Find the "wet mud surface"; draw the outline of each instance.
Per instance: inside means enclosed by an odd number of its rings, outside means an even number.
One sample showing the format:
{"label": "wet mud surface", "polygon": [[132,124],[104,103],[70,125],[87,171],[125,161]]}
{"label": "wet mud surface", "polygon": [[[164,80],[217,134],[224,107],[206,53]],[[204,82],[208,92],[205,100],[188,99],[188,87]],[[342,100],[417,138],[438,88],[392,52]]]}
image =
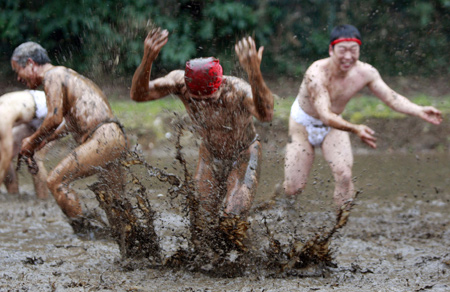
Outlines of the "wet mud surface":
{"label": "wet mud surface", "polygon": [[[118,244],[112,239],[96,237],[92,234],[76,235],[53,199],[44,201],[36,199],[26,171],[21,174],[21,194],[15,195],[7,194],[3,186],[0,190],[0,291],[293,291],[450,291],[450,211],[450,156],[446,153],[407,153],[374,151],[369,154],[356,154],[354,167],[355,185],[361,191],[346,225],[332,235],[329,246],[331,262],[326,265],[320,263],[280,270],[280,266],[267,266],[275,257],[286,258],[275,252],[276,248],[288,253],[295,241],[299,248],[317,235],[329,232],[336,223],[336,212],[332,204],[333,181],[327,165],[319,155],[304,194],[292,203],[279,198],[270,209],[254,209],[249,218],[249,236],[251,253],[255,255],[254,259],[241,274],[231,277],[212,275],[206,264],[203,271],[193,271],[175,264],[170,267],[155,264],[146,259],[139,260],[123,258]],[[179,249],[188,249],[188,223],[180,210],[178,201],[170,198],[164,183],[142,181],[148,191],[148,200],[155,212],[154,224],[163,260],[173,257]],[[267,146],[262,166],[261,181],[255,205],[259,206],[272,196],[276,184],[282,181],[283,172],[282,165],[283,149],[274,150]],[[174,162],[174,148],[164,149],[148,158],[154,165],[180,175],[183,169]],[[78,181],[76,187],[88,209],[101,211],[95,196],[88,188],[95,180]],[[229,261],[240,262],[240,252],[231,251],[227,255]],[[187,155],[188,166],[194,171],[195,155]]]}

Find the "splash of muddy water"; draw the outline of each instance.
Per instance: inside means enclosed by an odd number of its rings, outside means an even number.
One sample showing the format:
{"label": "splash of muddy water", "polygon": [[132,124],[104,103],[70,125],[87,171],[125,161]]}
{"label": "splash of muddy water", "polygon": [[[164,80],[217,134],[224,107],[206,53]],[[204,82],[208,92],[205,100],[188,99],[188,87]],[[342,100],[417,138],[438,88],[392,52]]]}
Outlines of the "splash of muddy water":
{"label": "splash of muddy water", "polygon": [[[183,168],[183,178],[148,164],[136,151],[130,151],[122,164],[128,171],[129,180],[126,195],[119,198],[106,191],[108,189],[97,182],[88,187],[95,193],[100,206],[106,214],[112,238],[118,243],[123,260],[137,259],[147,259],[152,266],[183,267],[193,271],[200,271],[219,276],[237,276],[252,272],[265,270],[265,275],[274,276],[288,274],[302,275],[302,270],[314,266],[324,269],[332,264],[332,255],[329,248],[332,235],[346,224],[352,205],[352,201],[345,205],[338,212],[335,223],[330,230],[318,232],[310,239],[305,242],[292,240],[283,247],[273,234],[268,225],[264,223],[266,233],[249,232],[250,223],[235,216],[222,221],[217,214],[206,214],[199,205],[194,181],[182,152],[183,148],[180,141],[184,128],[180,122],[175,125],[176,134],[176,159]],[[183,235],[188,243],[187,247],[181,247],[168,258],[163,256],[161,242],[155,230],[156,212],[147,196],[147,189],[132,169],[136,166],[144,167],[149,176],[169,185],[167,190],[170,200],[181,198],[180,214],[189,222],[188,234]],[[260,240],[264,236],[267,246],[257,247],[252,243]],[[220,193],[217,198],[220,202]]]}

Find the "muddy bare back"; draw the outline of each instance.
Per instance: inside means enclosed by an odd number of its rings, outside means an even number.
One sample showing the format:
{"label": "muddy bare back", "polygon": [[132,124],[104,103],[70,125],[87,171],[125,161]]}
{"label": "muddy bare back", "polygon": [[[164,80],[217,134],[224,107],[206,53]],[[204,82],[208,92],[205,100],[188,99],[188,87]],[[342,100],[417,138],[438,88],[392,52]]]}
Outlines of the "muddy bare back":
{"label": "muddy bare back", "polygon": [[[61,105],[68,129],[72,134],[77,142],[84,142],[94,129],[101,123],[114,118],[112,111],[105,95],[98,86],[90,80],[70,69],[63,67],[56,67],[45,74],[45,87],[47,95],[54,96],[54,100],[58,98],[58,94],[62,96],[62,105]],[[56,101],[53,109],[54,113],[62,109],[57,106],[58,102]]]}

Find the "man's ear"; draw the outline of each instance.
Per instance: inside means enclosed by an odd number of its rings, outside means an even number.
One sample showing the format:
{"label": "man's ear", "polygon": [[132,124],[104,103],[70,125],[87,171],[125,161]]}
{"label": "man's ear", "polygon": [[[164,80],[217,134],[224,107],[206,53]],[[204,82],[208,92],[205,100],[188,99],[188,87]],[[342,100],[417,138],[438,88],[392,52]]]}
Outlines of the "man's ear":
{"label": "man's ear", "polygon": [[333,47],[330,43],[329,48],[329,55],[332,56],[334,52],[333,51]]}
{"label": "man's ear", "polygon": [[28,65],[29,64],[36,65],[36,62],[30,58],[28,58],[26,64]]}

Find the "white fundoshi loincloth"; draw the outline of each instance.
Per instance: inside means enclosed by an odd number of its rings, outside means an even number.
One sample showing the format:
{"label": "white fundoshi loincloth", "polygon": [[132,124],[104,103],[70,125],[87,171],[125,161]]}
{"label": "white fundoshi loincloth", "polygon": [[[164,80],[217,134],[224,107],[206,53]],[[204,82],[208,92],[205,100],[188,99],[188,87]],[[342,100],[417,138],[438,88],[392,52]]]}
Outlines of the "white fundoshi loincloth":
{"label": "white fundoshi loincloth", "polygon": [[28,90],[28,92],[33,96],[35,103],[36,107],[36,111],[35,114],[36,118],[41,119],[45,118],[47,114],[47,109],[45,92],[36,90]]}
{"label": "white fundoshi loincloth", "polygon": [[320,146],[324,139],[331,129],[331,128],[325,125],[322,121],[311,116],[304,112],[299,103],[297,98],[291,108],[291,112],[290,116],[299,124],[303,125],[305,127],[308,134],[308,139],[310,143],[314,146]]}
{"label": "white fundoshi loincloth", "polygon": [[33,96],[35,103],[36,110],[35,113],[35,117],[30,123],[30,125],[36,129],[38,129],[42,123],[47,114],[47,109],[45,92],[36,90],[26,90]]}

